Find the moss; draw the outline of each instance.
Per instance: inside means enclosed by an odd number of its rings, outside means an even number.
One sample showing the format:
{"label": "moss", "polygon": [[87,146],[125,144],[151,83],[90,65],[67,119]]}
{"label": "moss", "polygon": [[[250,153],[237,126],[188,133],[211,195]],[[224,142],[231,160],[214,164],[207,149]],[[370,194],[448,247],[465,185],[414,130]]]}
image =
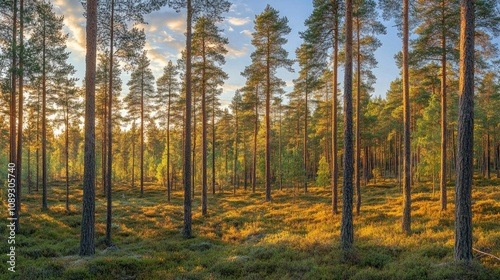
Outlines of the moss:
{"label": "moss", "polygon": [[[38,212],[40,193],[25,194],[22,228],[17,238],[19,279],[500,279],[500,266],[492,258],[482,257],[469,268],[465,269],[452,263],[454,226],[452,210],[440,213],[436,196],[431,198],[426,186],[415,185],[414,192],[412,224],[413,234],[407,237],[400,230],[401,196],[393,181],[386,181],[379,185],[370,185],[365,189],[361,215],[355,218],[355,256],[349,262],[343,262],[339,242],[340,215],[332,215],[330,211],[331,193],[327,189],[311,187],[307,196],[289,190],[273,192],[273,203],[263,203],[262,193],[239,192],[236,196],[225,194],[210,197],[209,216],[203,217],[200,212],[200,200],[193,200],[194,238],[186,240],[181,237],[183,193],[179,190],[173,191],[171,203],[165,203],[164,188],[153,184],[149,185],[143,198],[137,198],[137,191],[128,186],[116,186],[116,190],[126,198],[117,195],[114,207],[113,241],[117,246],[118,250],[109,250],[105,242],[105,196],[96,196],[96,256],[89,258],[79,258],[79,234],[81,219],[81,193],[71,197],[72,213],[64,211],[64,185],[56,182],[51,188],[48,211]],[[500,255],[500,241],[498,217],[494,212],[500,205],[500,196],[489,186],[474,188],[474,246],[495,255]],[[0,218],[5,219],[5,212],[0,212]],[[0,226],[0,234],[7,230]],[[0,249],[8,247],[2,242]],[[0,275],[0,279],[9,279],[4,275]]]}

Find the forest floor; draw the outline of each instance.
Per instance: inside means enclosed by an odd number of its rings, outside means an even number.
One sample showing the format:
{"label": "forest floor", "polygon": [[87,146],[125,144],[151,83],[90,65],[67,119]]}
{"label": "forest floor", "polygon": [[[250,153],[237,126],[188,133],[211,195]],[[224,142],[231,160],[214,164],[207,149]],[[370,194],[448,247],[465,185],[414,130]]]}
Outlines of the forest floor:
{"label": "forest floor", "polygon": [[[448,188],[448,211],[439,211],[439,193],[433,194],[430,186],[424,184],[412,189],[412,236],[405,236],[400,229],[402,197],[395,182],[387,181],[362,188],[363,203],[360,216],[354,215],[355,245],[355,256],[347,262],[342,261],[339,244],[341,214],[331,215],[331,193],[329,188],[311,188],[307,194],[290,189],[273,191],[273,202],[265,202],[262,188],[255,195],[240,188],[235,196],[230,192],[208,196],[208,216],[201,216],[200,197],[197,191],[193,209],[193,223],[194,239],[183,240],[181,232],[183,220],[182,191],[173,191],[171,203],[167,203],[165,189],[159,185],[145,184],[144,197],[139,197],[139,188],[116,184],[113,191],[113,241],[116,246],[108,248],[105,244],[106,200],[101,189],[97,189],[96,214],[96,256],[83,258],[78,256],[81,218],[82,186],[71,185],[71,212],[65,211],[65,188],[63,183],[51,183],[48,190],[49,211],[41,211],[41,191],[23,194],[21,231],[16,237],[16,276],[7,271],[6,262],[7,243],[5,237],[1,239],[1,267],[0,279],[500,279],[500,262],[491,257],[475,254],[475,262],[467,269],[453,262],[454,226],[454,187],[450,184]],[[475,181],[473,192],[474,248],[500,256],[500,179]],[[4,201],[0,218],[6,223],[6,206]],[[7,226],[0,226],[0,236],[8,236]]]}

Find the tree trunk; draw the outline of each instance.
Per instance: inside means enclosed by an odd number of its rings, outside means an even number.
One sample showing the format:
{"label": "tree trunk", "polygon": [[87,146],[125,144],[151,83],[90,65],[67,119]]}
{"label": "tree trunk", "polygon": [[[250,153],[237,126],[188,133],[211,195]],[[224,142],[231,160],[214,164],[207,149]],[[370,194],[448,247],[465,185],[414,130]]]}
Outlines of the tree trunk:
{"label": "tree trunk", "polygon": [[403,15],[403,93],[404,121],[404,150],[403,155],[404,159],[403,164],[403,210],[402,229],[404,233],[411,234],[411,176],[410,171],[411,165],[410,158],[411,154],[410,147],[410,111],[409,88],[409,73],[408,53],[409,31],[408,23],[409,17],[409,0],[404,0]]}
{"label": "tree trunk", "polygon": [[341,245],[344,256],[344,260],[348,258],[352,249],[354,236],[352,210],[353,190],[352,179],[354,170],[353,169],[353,149],[352,114],[353,116],[352,107],[352,0],[346,0],[345,31],[346,29],[345,48],[344,93],[344,132],[343,179],[343,207],[341,229]]}
{"label": "tree trunk", "polygon": [[[359,215],[360,214],[361,200],[361,185],[360,180],[361,160],[360,156],[361,152],[361,141],[360,126],[361,112],[360,108],[361,90],[361,65],[360,42],[360,28],[359,16],[356,16],[356,33],[357,63],[356,75],[357,77],[357,86],[356,109],[356,149],[356,157],[355,161],[356,163],[355,168],[357,201],[356,202],[356,214]],[[356,6],[357,10],[359,9],[358,4]]]}
{"label": "tree trunk", "polygon": [[111,0],[111,7],[110,30],[110,46],[109,69],[109,89],[108,91],[109,95],[108,104],[107,127],[108,136],[107,143],[107,162],[106,185],[107,207],[106,232],[106,244],[111,247],[112,243],[111,237],[112,217],[112,111],[113,89],[113,55],[114,33],[114,0]]}
{"label": "tree trunk", "polygon": [[191,54],[192,46],[191,48],[192,32],[192,11],[191,0],[187,0],[187,16],[186,49],[186,73],[185,77],[186,81],[186,99],[185,120],[184,135],[185,133],[184,142],[184,166],[183,170],[184,190],[184,214],[183,237],[189,239],[192,235],[192,220],[191,207],[192,209],[191,200],[191,160],[190,156],[191,152],[191,111],[192,99],[191,76]]}
{"label": "tree trunk", "polygon": [[66,100],[66,106],[65,127],[65,163],[66,183],[66,211],[68,212],[70,211],[69,204],[69,109],[68,104],[69,106],[67,99]]}
{"label": "tree trunk", "polygon": [[279,188],[281,192],[283,189],[283,179],[282,160],[282,105],[280,100],[279,109],[279,146],[278,150],[279,164],[278,170],[279,168]]}
{"label": "tree trunk", "polygon": [[237,167],[238,159],[238,108],[236,104],[235,113],[235,138],[234,157],[233,176],[233,194],[236,194],[236,190],[238,187]]}
{"label": "tree trunk", "polygon": [[[12,42],[12,55],[11,76],[12,80],[11,83],[10,108],[10,113],[9,117],[10,125],[10,144],[9,163],[16,163],[16,119],[17,115],[16,110],[16,85],[17,71],[16,67],[17,63],[17,57],[16,55],[17,51],[16,47],[17,31],[17,0],[12,1],[13,7],[13,14],[12,35],[13,33]],[[16,219],[17,217],[17,211],[16,213]]]}
{"label": "tree trunk", "polygon": [[305,105],[304,124],[303,145],[303,181],[304,193],[307,193],[307,143],[308,131],[307,133],[308,125],[308,75],[306,72],[305,99]]}
{"label": "tree trunk", "polygon": [[265,181],[266,197],[266,201],[271,201],[271,139],[270,141],[271,133],[271,120],[270,111],[271,89],[271,75],[270,70],[271,65],[270,58],[271,60],[270,49],[270,39],[268,35],[267,39],[266,68],[266,108],[265,119],[266,123],[265,144]]}
{"label": "tree trunk", "polygon": [[196,111],[196,92],[194,92],[193,95],[193,137],[192,160],[192,164],[191,168],[192,172],[192,199],[196,198],[195,197],[195,193],[196,175],[196,152],[197,136],[197,132],[196,128],[197,124]]}
{"label": "tree trunk", "polygon": [[144,82],[143,73],[141,76],[141,114],[140,135],[140,194],[141,198],[143,196],[144,188]]}
{"label": "tree trunk", "polygon": [[487,179],[491,179],[490,166],[490,137],[489,128],[487,132],[486,147],[485,145],[486,151],[486,171]]}
{"label": "tree trunk", "polygon": [[256,185],[256,177],[257,157],[257,149],[258,119],[258,91],[258,84],[256,87],[256,93],[255,114],[254,132],[253,145],[253,156],[252,177],[252,193],[255,193]]}
{"label": "tree trunk", "polygon": [[17,159],[16,168],[16,194],[15,198],[16,210],[15,231],[19,234],[19,214],[21,210],[21,193],[22,171],[22,156],[23,134],[23,103],[24,101],[23,96],[24,68],[23,70],[24,56],[23,30],[24,20],[24,0],[20,0],[20,42],[19,65],[19,106],[18,127],[17,131],[18,135],[17,150],[16,161]]}
{"label": "tree trunk", "polygon": [[215,189],[216,181],[216,171],[215,152],[216,141],[215,134],[215,95],[212,99],[212,194],[216,193]]}
{"label": "tree trunk", "polygon": [[31,194],[32,184],[31,164],[31,146],[32,142],[31,137],[31,132],[28,125],[28,132],[27,139],[28,137],[27,154],[27,173],[28,173],[27,177],[28,193]]}
{"label": "tree trunk", "polygon": [[[441,210],[444,211],[447,209],[447,201],[446,178],[446,166],[447,154],[446,150],[447,142],[446,134],[447,120],[446,116],[447,112],[447,98],[446,94],[447,90],[446,79],[447,64],[446,51],[446,37],[445,28],[443,27],[442,33],[441,44],[441,49],[442,54],[441,59],[442,75],[441,84],[441,164],[440,185],[441,195],[440,199],[441,205]],[[442,15],[441,24],[445,27],[445,16],[444,12],[445,6],[445,1],[443,0],[442,5]]]}
{"label": "tree trunk", "polygon": [[460,72],[459,95],[458,130],[458,160],[456,176],[455,219],[455,235],[454,258],[458,261],[471,262],[473,257],[472,252],[472,213],[471,200],[473,169],[473,149],[474,117],[474,8],[474,0],[461,0],[461,24],[460,47]]}
{"label": "tree trunk", "polygon": [[46,53],[46,24],[44,19],[43,26],[43,35],[42,58],[42,210],[48,210],[47,199],[47,162],[46,145],[47,141],[46,136],[46,120],[47,122],[46,113]]}
{"label": "tree trunk", "polygon": [[83,198],[82,220],[80,244],[80,256],[85,256],[94,255],[95,251],[95,246],[94,242],[95,234],[95,87],[96,65],[96,48],[97,26],[97,0],[88,0],[87,4],[86,47],[86,71],[85,82],[86,86],[85,105],[85,135],[84,158]]}
{"label": "tree trunk", "polygon": [[102,108],[103,106],[102,121],[102,131],[101,154],[101,170],[103,193],[103,195],[106,195],[106,170],[107,154],[106,150],[107,142],[107,107],[108,91],[107,93],[108,87],[108,83],[107,78],[105,82],[104,96],[103,103]]}
{"label": "tree trunk", "polygon": [[202,48],[203,61],[202,76],[202,95],[201,99],[202,103],[202,193],[201,197],[202,211],[202,215],[207,215],[207,123],[206,100],[206,69],[205,71],[206,63],[205,44],[205,40],[203,37]]}
{"label": "tree trunk", "polygon": [[167,201],[170,202],[171,198],[171,187],[170,166],[170,121],[171,101],[171,93],[172,95],[170,88],[172,87],[169,87],[168,99],[167,118],[167,137],[166,141],[167,151],[167,162],[166,166],[167,180]]}

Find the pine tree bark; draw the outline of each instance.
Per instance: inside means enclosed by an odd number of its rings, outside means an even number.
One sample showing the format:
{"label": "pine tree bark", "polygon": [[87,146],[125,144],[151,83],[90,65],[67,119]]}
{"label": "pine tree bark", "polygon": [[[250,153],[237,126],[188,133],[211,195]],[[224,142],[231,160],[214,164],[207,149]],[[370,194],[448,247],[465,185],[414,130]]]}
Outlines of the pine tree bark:
{"label": "pine tree bark", "polygon": [[66,96],[66,106],[65,127],[65,173],[66,181],[66,211],[68,212],[70,211],[69,204],[69,106],[68,101]]}
{"label": "pine tree bark", "polygon": [[[356,18],[356,45],[357,55],[356,74],[357,78],[356,101],[356,148],[355,147],[356,155],[355,163],[356,193],[357,200],[356,203],[356,214],[359,215],[360,214],[361,200],[361,185],[360,181],[361,173],[361,141],[360,126],[361,112],[360,108],[361,90],[361,70],[360,35],[360,27],[359,15]],[[358,3],[355,11],[359,10]]]}
{"label": "pine tree bark", "polygon": [[10,107],[10,112],[9,116],[10,126],[10,144],[9,163],[16,163],[16,119],[17,115],[16,110],[16,105],[17,69],[16,70],[17,62],[17,42],[16,44],[17,36],[17,0],[12,1],[13,7],[13,14],[12,35],[13,33],[12,42],[12,46],[11,50],[12,54],[11,77],[11,84]]}
{"label": "pine tree bark", "polygon": [[335,10],[334,35],[333,74],[333,81],[332,104],[332,121],[333,125],[332,130],[332,160],[333,164],[332,177],[332,210],[333,214],[338,214],[338,162],[337,158],[338,154],[337,135],[338,126],[337,122],[338,114],[337,110],[338,102],[338,98],[337,93],[338,89],[338,56],[339,34],[339,26],[338,4],[335,0]]}
{"label": "pine tree bark", "polygon": [[191,43],[192,37],[192,11],[191,0],[187,0],[187,21],[186,44],[186,73],[185,77],[186,81],[186,100],[184,136],[184,166],[183,170],[184,190],[184,214],[183,237],[186,238],[190,238],[192,234],[191,188],[191,160],[190,156],[191,152],[191,112],[192,96],[191,73],[191,55],[192,47]]}
{"label": "pine tree bark", "polygon": [[171,198],[171,187],[170,166],[170,124],[171,104],[171,87],[169,87],[168,99],[167,118],[167,137],[166,141],[167,151],[167,162],[166,166],[167,180],[167,201],[170,202]]}
{"label": "pine tree bark", "polygon": [[113,89],[113,62],[114,30],[114,0],[112,0],[111,3],[110,31],[110,47],[109,68],[109,72],[108,76],[109,82],[109,87],[108,91],[109,95],[108,100],[107,131],[108,132],[107,147],[107,159],[106,186],[107,208],[106,231],[106,244],[111,247],[112,243],[111,237],[112,219],[112,111]]}
{"label": "pine tree bark", "polygon": [[345,31],[346,29],[345,48],[344,93],[344,132],[343,179],[343,207],[341,227],[341,245],[344,256],[344,259],[348,258],[352,249],[354,236],[352,210],[353,212],[353,182],[352,182],[354,170],[353,165],[353,135],[352,88],[352,4],[352,0],[346,0]]}
{"label": "pine tree bark", "polygon": [[[279,174],[279,188],[281,192],[283,189],[283,179],[282,160],[282,105],[280,101],[279,110],[279,141],[278,146],[279,144],[278,150],[278,154],[279,160],[278,164]],[[246,190],[246,185],[245,188]]]}
{"label": "pine tree bark", "polygon": [[142,198],[144,191],[144,87],[144,83],[143,72],[141,75],[141,114],[140,135],[140,195]]}
{"label": "pine tree bark", "polygon": [[271,49],[269,38],[268,36],[267,46],[266,61],[266,105],[265,112],[266,110],[265,119],[266,123],[265,152],[265,177],[266,201],[271,201],[271,139],[271,128],[270,124],[271,120],[270,110],[271,88],[271,69],[271,65],[270,58],[271,60],[270,47]]}
{"label": "pine tree bark", "polygon": [[308,124],[308,75],[306,72],[305,99],[305,105],[304,124],[303,145],[303,181],[304,193],[307,193],[307,158],[307,152]]}
{"label": "pine tree bark", "polygon": [[47,142],[46,135],[46,124],[47,120],[46,115],[46,75],[47,77],[46,68],[46,21],[44,18],[43,25],[43,40],[42,45],[43,43],[42,50],[42,135],[41,139],[42,143],[42,210],[48,210],[47,199],[47,161],[46,146]]}
{"label": "pine tree bark", "polygon": [[207,215],[207,122],[206,99],[206,63],[205,44],[205,40],[203,37],[202,42],[202,54],[203,58],[202,77],[202,95],[201,99],[202,103],[202,193],[201,197],[202,207],[202,215]]}
{"label": "pine tree bark", "polygon": [[441,194],[440,198],[441,206],[441,210],[444,211],[447,209],[447,201],[446,178],[446,170],[447,150],[446,152],[447,141],[446,134],[447,120],[446,116],[447,112],[447,86],[446,82],[447,70],[447,65],[446,48],[447,46],[445,24],[445,14],[444,10],[446,5],[445,0],[442,0],[442,14],[441,23],[443,27],[441,41],[441,49],[442,54],[441,59],[442,76],[441,81],[441,157],[440,186]]}
{"label": "pine tree bark", "polygon": [[257,146],[258,126],[258,97],[258,84],[256,87],[256,91],[255,112],[254,132],[253,143],[253,154],[252,175],[252,193],[255,193],[256,187],[256,178],[257,158]]}
{"label": "pine tree bark", "polygon": [[86,86],[85,105],[85,133],[84,156],[83,200],[81,235],[80,238],[80,256],[85,256],[94,255],[95,251],[95,244],[94,240],[95,236],[95,90],[96,68],[96,50],[97,28],[97,0],[88,0],[87,4],[86,47],[86,73],[85,82]]}
{"label": "pine tree bark", "polygon": [[15,214],[17,219],[15,221],[15,230],[18,234],[19,230],[19,215],[21,211],[21,193],[22,171],[22,157],[23,135],[23,101],[24,103],[23,95],[24,69],[23,65],[24,61],[24,45],[23,41],[24,15],[24,0],[20,0],[19,11],[20,9],[19,18],[20,26],[19,30],[20,34],[20,41],[19,48],[20,46],[19,57],[19,106],[18,127],[17,131],[18,135],[17,141],[16,170],[16,194],[15,201],[16,207]]}
{"label": "pine tree bark", "polygon": [[[489,128],[488,130],[486,140],[486,171],[487,179],[491,179],[490,162],[490,137]],[[22,121],[21,118],[20,121]]]}
{"label": "pine tree bark", "polygon": [[212,194],[216,193],[215,189],[216,181],[216,174],[215,149],[216,145],[215,130],[215,96],[212,100]]}
{"label": "pine tree bark", "polygon": [[410,150],[410,111],[409,88],[409,74],[408,53],[409,31],[408,23],[409,13],[409,0],[404,0],[403,7],[403,85],[403,96],[404,118],[404,150],[403,155],[404,159],[403,166],[403,209],[402,230],[407,234],[411,234],[411,177],[410,170],[411,166],[410,159],[411,155]]}
{"label": "pine tree bark", "polygon": [[456,175],[455,218],[455,237],[454,256],[455,260],[468,263],[472,261],[472,213],[471,200],[473,169],[473,151],[474,117],[474,22],[474,0],[461,0],[461,21],[460,44],[460,71],[459,94],[458,131],[458,136],[457,140],[458,148],[458,158]]}
{"label": "pine tree bark", "polygon": [[236,194],[236,190],[238,187],[237,165],[238,161],[238,131],[238,124],[239,126],[238,119],[238,105],[236,105],[235,112],[235,140],[234,155],[233,174],[233,194]]}

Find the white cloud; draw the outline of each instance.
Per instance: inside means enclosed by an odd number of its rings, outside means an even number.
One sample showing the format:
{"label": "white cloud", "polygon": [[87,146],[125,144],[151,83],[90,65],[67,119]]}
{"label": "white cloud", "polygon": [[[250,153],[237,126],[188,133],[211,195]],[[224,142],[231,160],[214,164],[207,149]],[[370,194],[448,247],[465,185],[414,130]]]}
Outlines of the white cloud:
{"label": "white cloud", "polygon": [[172,36],[165,31],[162,31],[162,33],[164,37],[163,42],[171,42],[175,40]]}
{"label": "white cloud", "polygon": [[85,28],[86,24],[86,20],[83,16],[84,9],[79,0],[71,0],[67,1],[61,0],[55,0],[54,3],[55,12],[60,15],[64,15],[64,32],[67,32],[69,35],[67,41],[67,46],[70,51],[79,58],[83,58],[85,56],[86,40],[86,33]]}
{"label": "white cloud", "polygon": [[229,23],[236,26],[241,26],[246,24],[252,21],[247,17],[245,18],[229,17],[228,20]]}
{"label": "white cloud", "polygon": [[248,47],[244,46],[240,49],[237,49],[230,46],[227,46],[226,48],[228,51],[227,56],[230,58],[237,58],[242,57],[248,54]]}
{"label": "white cloud", "polygon": [[173,31],[178,32],[184,33],[186,30],[186,22],[184,18],[179,17],[179,18],[170,19],[165,22],[167,23],[165,23],[168,28]]}
{"label": "white cloud", "polygon": [[240,34],[241,34],[248,35],[246,36],[252,37],[252,33],[254,33],[250,30],[246,29],[240,32]]}

